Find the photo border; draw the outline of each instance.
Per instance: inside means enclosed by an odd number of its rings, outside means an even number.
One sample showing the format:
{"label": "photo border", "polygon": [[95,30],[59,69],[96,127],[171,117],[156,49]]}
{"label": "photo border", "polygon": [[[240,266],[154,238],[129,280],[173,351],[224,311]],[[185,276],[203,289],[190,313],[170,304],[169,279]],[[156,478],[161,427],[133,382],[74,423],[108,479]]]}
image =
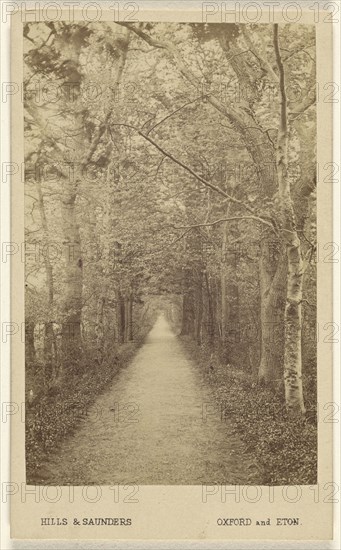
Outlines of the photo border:
{"label": "photo border", "polygon": [[[208,540],[265,540],[262,536],[242,536],[239,529],[229,528],[229,532],[209,526],[203,530],[202,525],[226,512],[226,502],[212,502],[210,508],[203,511],[201,503],[194,507],[190,503],[193,494],[198,501],[198,491],[190,495],[189,486],[150,486],[145,494],[143,509],[136,514],[140,522],[145,517],[154,517],[158,514],[151,501],[157,502],[167,491],[170,499],[165,507],[172,510],[174,524],[161,514],[151,528],[131,530],[120,540],[148,540],[158,538],[162,540],[186,539],[197,540],[204,538]],[[94,539],[104,539],[105,530],[96,528],[79,530],[73,529],[39,529],[36,522],[43,512],[48,516],[52,504],[43,500],[32,507],[29,494],[23,503],[22,488],[12,496],[12,537],[17,538],[61,538],[79,539],[83,533]],[[314,541],[332,539],[332,502],[319,501],[315,502],[310,498],[314,491],[309,491],[298,504],[285,502],[278,503],[281,517],[292,517],[298,512],[293,512],[294,508],[304,509],[303,513],[306,523],[295,540],[308,540],[313,532]],[[332,105],[325,102],[317,101],[318,151],[318,162],[320,167],[332,162]],[[333,319],[332,308],[332,264],[318,263],[317,297],[318,323],[323,327]],[[318,23],[317,28],[317,80],[321,82],[320,91],[327,84],[333,81],[332,66],[332,36],[325,23]],[[323,406],[333,402],[332,385],[332,344],[318,341],[318,403]],[[318,436],[319,460],[318,477],[320,487],[332,482],[332,435],[333,423],[319,422]],[[332,187],[323,187],[320,180],[318,186],[317,216],[318,224],[318,242],[324,244],[333,242],[332,221]],[[12,336],[12,391],[11,400],[15,403],[21,403],[25,401],[24,380],[24,346],[20,333]],[[20,326],[23,321],[24,282],[22,256],[14,253],[11,259],[12,279],[11,283],[12,309],[12,320]],[[23,186],[19,172],[12,177],[12,243],[23,243]],[[12,415],[12,483],[22,479],[24,470],[23,457],[24,425],[19,415]],[[23,112],[21,98],[14,95],[12,99],[12,161],[20,166],[23,161]],[[21,16],[20,12],[12,16],[13,30],[12,41],[17,45],[12,51],[12,82],[22,82],[22,34],[20,40]],[[135,2],[140,6],[139,15],[145,21],[165,20],[174,14],[167,7],[170,3],[158,2],[157,9],[144,8],[149,3]],[[87,516],[89,510],[85,503],[78,502],[75,494],[76,503],[60,502],[52,507],[53,515],[62,517],[70,511],[70,516]],[[202,12],[183,2],[186,8],[177,10],[176,15],[181,14],[181,22],[186,22],[184,18],[193,17],[195,21],[202,22]],[[107,516],[112,502],[109,495],[96,505],[96,514]],[[248,516],[249,506],[243,506],[235,502],[232,508],[228,507],[229,513],[236,517]],[[276,533],[271,533],[270,540],[293,540],[292,528],[286,532],[276,529]],[[261,503],[260,508],[262,516],[270,512],[269,503]],[[184,500],[180,517],[176,509],[182,496]],[[251,505],[251,515],[255,518],[255,506]],[[197,513],[200,521],[190,521]],[[27,492],[35,490],[33,486],[27,486]],[[265,535],[264,530],[256,528],[259,533]],[[62,516],[57,512],[63,509]],[[75,493],[81,488],[75,487]]]}

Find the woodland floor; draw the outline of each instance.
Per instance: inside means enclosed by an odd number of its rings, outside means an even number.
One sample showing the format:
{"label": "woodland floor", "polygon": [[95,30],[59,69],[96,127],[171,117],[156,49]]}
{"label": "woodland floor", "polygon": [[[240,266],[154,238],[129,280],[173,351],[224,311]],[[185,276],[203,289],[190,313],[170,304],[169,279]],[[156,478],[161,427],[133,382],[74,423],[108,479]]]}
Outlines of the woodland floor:
{"label": "woodland floor", "polygon": [[128,366],[120,371],[106,392],[100,395],[88,412],[87,417],[81,421],[78,430],[63,441],[40,471],[40,481],[46,484],[73,485],[92,484],[193,484],[211,483],[241,484],[250,483],[250,467],[252,459],[245,450],[245,445],[233,431],[227,420],[223,419],[209,388],[205,382],[202,372],[186,354],[183,345],[171,329],[164,317],[160,316],[143,345]]}

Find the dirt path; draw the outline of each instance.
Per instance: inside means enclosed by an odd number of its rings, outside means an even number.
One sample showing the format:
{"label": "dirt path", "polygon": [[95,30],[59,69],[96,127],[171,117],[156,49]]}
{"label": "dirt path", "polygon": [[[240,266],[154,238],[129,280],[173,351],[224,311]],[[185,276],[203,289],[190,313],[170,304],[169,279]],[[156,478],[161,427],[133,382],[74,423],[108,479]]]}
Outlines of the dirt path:
{"label": "dirt path", "polygon": [[160,316],[144,344],[131,363],[119,373],[108,390],[99,397],[82,422],[78,431],[67,439],[48,462],[41,473],[45,484],[110,484],[117,483],[156,484],[247,483],[248,469],[248,459],[244,456],[242,443],[231,431],[226,421],[222,421],[220,413],[204,384],[198,368],[186,357],[180,342],[170,328],[164,317]]}

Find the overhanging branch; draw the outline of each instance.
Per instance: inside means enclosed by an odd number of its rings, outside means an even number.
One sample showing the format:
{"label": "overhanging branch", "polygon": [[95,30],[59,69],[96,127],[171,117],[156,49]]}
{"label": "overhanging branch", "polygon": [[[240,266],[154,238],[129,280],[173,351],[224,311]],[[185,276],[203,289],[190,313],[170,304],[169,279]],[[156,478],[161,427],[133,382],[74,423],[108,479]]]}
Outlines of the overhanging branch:
{"label": "overhanging branch", "polygon": [[189,226],[174,226],[174,229],[190,229],[202,227],[208,227],[217,225],[224,222],[234,221],[241,220],[254,220],[267,225],[277,234],[273,225],[271,222],[257,216],[235,216],[231,217],[223,218],[211,222],[191,225]]}
{"label": "overhanging branch", "polygon": [[[139,135],[145,139],[150,143],[164,155],[170,159],[177,164],[203,184],[206,187],[211,189],[217,193],[230,201],[235,204],[243,208],[253,215],[255,215],[254,210],[250,206],[246,204],[242,201],[233,197],[227,193],[222,189],[216,186],[198,174],[188,166],[180,160],[176,158],[170,153],[157,143],[151,138],[147,135],[142,132],[137,128],[131,125],[122,123],[114,123],[108,126],[108,127],[112,140],[111,126],[119,126],[128,128],[134,131]],[[273,225],[269,221],[259,217],[258,219],[273,229]]]}

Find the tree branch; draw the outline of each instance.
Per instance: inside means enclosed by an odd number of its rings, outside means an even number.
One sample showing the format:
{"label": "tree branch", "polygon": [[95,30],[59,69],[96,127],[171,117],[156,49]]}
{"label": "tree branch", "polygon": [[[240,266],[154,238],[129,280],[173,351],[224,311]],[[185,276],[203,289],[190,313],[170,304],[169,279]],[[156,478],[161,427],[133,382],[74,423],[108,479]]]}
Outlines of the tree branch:
{"label": "tree branch", "polygon": [[281,122],[280,129],[283,134],[287,134],[287,100],[285,80],[285,74],[283,62],[281,57],[279,41],[279,35],[278,24],[274,24],[274,47],[277,65],[279,73],[279,81],[281,100]]}
{"label": "tree branch", "polygon": [[264,224],[268,225],[273,231],[277,236],[277,233],[272,223],[260,217],[256,216],[235,216],[231,217],[223,218],[207,223],[196,224],[188,226],[174,226],[174,229],[189,229],[201,227],[205,227],[214,226],[223,222],[233,221],[240,220],[254,220]]}
{"label": "tree branch", "polygon": [[[254,214],[254,210],[250,206],[246,204],[242,201],[233,197],[220,188],[214,185],[198,174],[188,166],[168,152],[151,138],[133,126],[127,124],[119,123],[115,123],[110,125],[113,126],[121,126],[126,127],[133,130],[149,142],[163,154],[181,167],[189,173],[199,181],[206,187],[211,189],[220,195],[226,198],[230,201],[242,207],[252,214]],[[266,220],[263,220],[264,223],[273,227],[271,223]],[[109,126],[108,127],[109,131],[112,138],[113,139],[110,126]]]}
{"label": "tree branch", "polygon": [[[267,174],[268,169],[263,159],[261,148],[255,139],[253,133],[254,131],[250,132],[248,128],[256,124],[254,115],[250,109],[242,108],[237,109],[230,103],[227,105],[210,93],[207,97],[207,101],[230,122],[231,126],[240,136],[246,149],[256,164],[259,178],[265,180],[266,184],[267,193],[272,195],[274,193],[273,182],[270,182]],[[163,42],[154,39],[143,31],[140,27],[135,27],[131,24],[121,22],[117,24],[127,27],[138,36],[147,42],[151,46],[165,50],[176,65],[181,75],[197,90],[201,89],[202,84],[196,75],[186,63],[182,54],[173,43]],[[269,140],[269,148],[273,149],[272,143]],[[262,131],[258,125],[256,131]],[[263,132],[266,137],[268,138],[267,134]],[[271,153],[268,159],[271,160]],[[237,75],[235,68],[233,67]]]}
{"label": "tree branch", "polygon": [[146,135],[147,135],[158,126],[171,117],[187,106],[196,102],[202,99],[205,96],[199,96],[199,97],[193,100],[186,103],[159,121],[155,124],[148,130]]}

